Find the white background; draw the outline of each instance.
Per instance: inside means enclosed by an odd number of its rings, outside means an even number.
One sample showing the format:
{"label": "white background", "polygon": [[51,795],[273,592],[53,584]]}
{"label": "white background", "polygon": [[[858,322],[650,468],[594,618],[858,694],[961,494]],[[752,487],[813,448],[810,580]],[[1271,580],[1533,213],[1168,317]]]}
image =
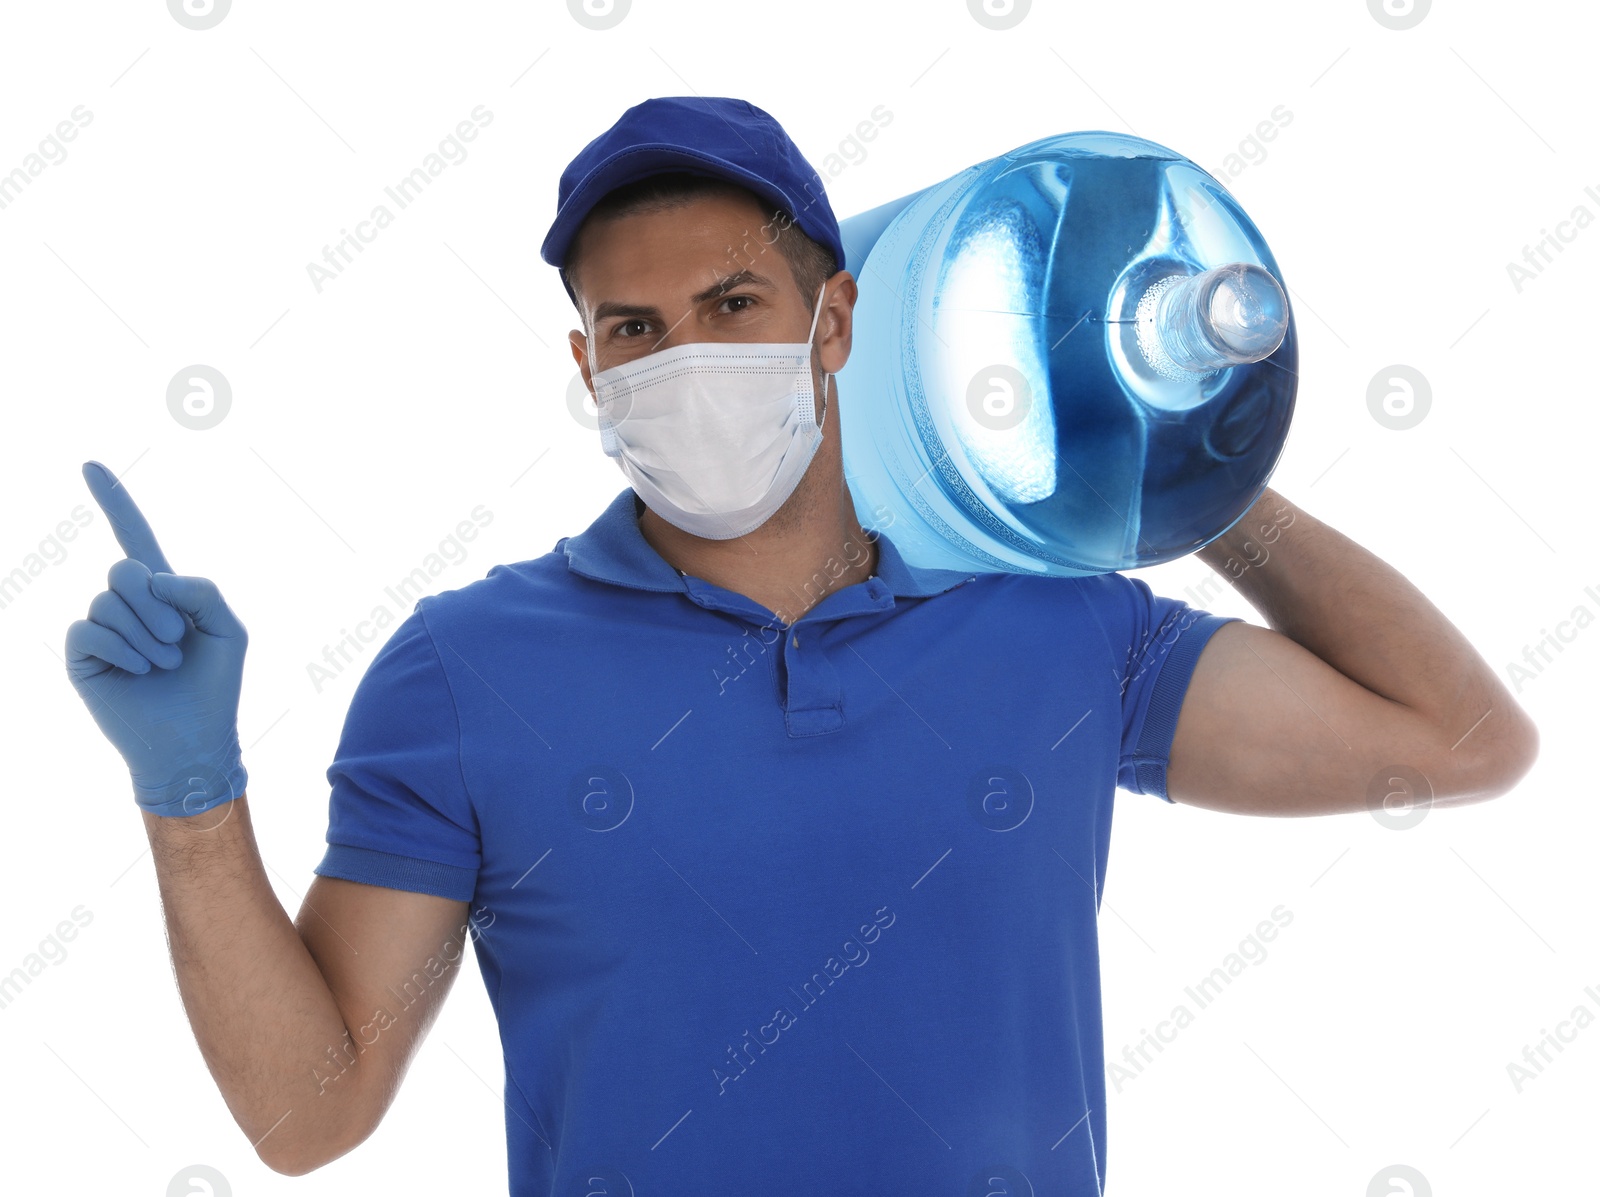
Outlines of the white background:
{"label": "white background", "polygon": [[[1600,225],[1590,224],[1519,294],[1506,266],[1581,205],[1600,217],[1591,8],[1440,3],[1413,29],[1387,29],[1360,3],[1038,4],[1015,29],[991,31],[953,0],[775,6],[640,0],[614,29],[587,29],[560,4],[237,4],[217,27],[197,33],[147,2],[8,5],[0,33],[0,174],[17,167],[80,104],[93,120],[0,214],[5,406],[0,574],[20,566],[80,504],[93,521],[0,612],[9,792],[0,973],[17,966],[80,904],[93,921],[0,1015],[8,1088],[7,1190],[163,1194],[184,1165],[207,1162],[243,1193],[505,1191],[499,1043],[479,977],[462,977],[383,1126],[354,1154],[300,1180],[271,1174],[233,1123],[199,1055],[172,980],[152,867],[124,769],[62,674],[62,640],[121,556],[78,471],[94,457],[126,479],[177,571],[215,578],[252,634],[240,721],[256,828],[276,893],[293,914],[323,848],[327,766],[363,659],[316,691],[306,669],[481,503],[494,520],[435,586],[454,589],[582,530],[625,482],[566,404],[572,310],[554,272],[537,258],[565,162],[627,107],[650,95],[740,95],[773,113],[817,166],[832,152],[854,159],[827,186],[841,219],[1040,136],[1079,128],[1129,131],[1179,150],[1224,181],[1261,228],[1292,290],[1303,352],[1299,408],[1273,487],[1401,570],[1502,670],[1579,607],[1600,612],[1592,491],[1595,295]],[[1140,1038],[1280,904],[1294,919],[1256,963],[1134,1080],[1109,1089],[1110,1193],[1408,1193],[1375,1177],[1395,1162],[1418,1169],[1436,1195],[1571,1192],[1593,1175],[1600,1030],[1589,1026],[1519,1094],[1506,1066],[1580,1004],[1600,1014],[1592,848],[1600,822],[1580,744],[1593,741],[1597,633],[1588,621],[1518,696],[1544,733],[1541,761],[1513,795],[1390,831],[1365,814],[1300,821],[1227,816],[1121,795],[1102,919],[1107,1057]],[[305,269],[480,104],[494,116],[459,160],[319,294]],[[227,419],[202,433],[168,414],[167,382],[195,362],[221,370],[234,391]],[[1368,413],[1368,382],[1395,362],[1423,372],[1434,402],[1421,425],[1396,433]],[[1143,573],[1158,593],[1180,596],[1216,576],[1192,557]],[[1225,164],[1279,104],[1293,115],[1235,176]],[[893,114],[862,156],[846,139],[878,104]],[[1261,620],[1225,585],[1201,606]]]}

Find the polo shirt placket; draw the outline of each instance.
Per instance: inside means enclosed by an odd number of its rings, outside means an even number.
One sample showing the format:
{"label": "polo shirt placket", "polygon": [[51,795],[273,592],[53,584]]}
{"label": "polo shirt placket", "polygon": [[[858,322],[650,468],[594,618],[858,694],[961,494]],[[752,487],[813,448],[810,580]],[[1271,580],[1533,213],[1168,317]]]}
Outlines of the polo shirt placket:
{"label": "polo shirt placket", "polygon": [[848,641],[848,623],[855,617],[892,611],[896,601],[888,583],[877,575],[830,593],[793,623],[784,626],[772,612],[741,595],[688,574],[684,579],[689,598],[702,607],[737,615],[751,623],[764,645],[769,632],[774,648],[769,654],[789,736],[820,736],[841,729],[845,720],[845,703],[838,674],[829,656],[846,648],[835,640]]}
{"label": "polo shirt placket", "polygon": [[[703,608],[735,615],[753,627],[771,663],[788,733],[791,737],[826,735],[844,726],[846,703],[830,653],[847,650],[848,630],[836,631],[855,617],[892,611],[896,598],[928,598],[976,580],[976,575],[947,569],[915,569],[907,564],[887,536],[877,536],[878,569],[869,579],[829,592],[791,625],[783,625],[775,613],[745,596],[668,566],[689,599]],[[646,589],[671,589],[667,575],[644,559],[633,539],[644,545],[657,562],[665,563],[638,531],[636,522],[644,505],[630,489],[619,494],[601,520],[609,532],[604,556],[587,546],[575,547],[570,538],[562,542],[572,571],[597,580]],[[621,520],[629,513],[635,522],[631,537]]]}

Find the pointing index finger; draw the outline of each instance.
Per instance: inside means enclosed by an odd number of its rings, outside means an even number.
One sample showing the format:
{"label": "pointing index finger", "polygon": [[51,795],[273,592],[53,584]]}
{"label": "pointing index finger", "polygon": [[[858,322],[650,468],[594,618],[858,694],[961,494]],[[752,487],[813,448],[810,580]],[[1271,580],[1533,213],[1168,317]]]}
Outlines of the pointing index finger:
{"label": "pointing index finger", "polygon": [[114,477],[109,469],[97,461],[84,462],[82,473],[90,491],[111,525],[117,540],[126,556],[142,563],[152,572],[175,573],[158,544],[151,528],[124,485]]}

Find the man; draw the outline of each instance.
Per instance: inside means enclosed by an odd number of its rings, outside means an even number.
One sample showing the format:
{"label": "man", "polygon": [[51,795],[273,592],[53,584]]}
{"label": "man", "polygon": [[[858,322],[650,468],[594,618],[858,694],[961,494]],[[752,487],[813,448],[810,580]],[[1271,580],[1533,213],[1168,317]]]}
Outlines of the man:
{"label": "man", "polygon": [[[123,735],[157,863],[181,989],[201,1046],[237,1120],[270,1167],[300,1175],[352,1149],[375,1129],[451,983],[466,938],[472,938],[502,1033],[511,1193],[1101,1193],[1106,1167],[1106,1114],[1096,927],[1115,787],[1221,811],[1281,816],[1357,811],[1402,784],[1437,806],[1505,794],[1533,763],[1538,733],[1464,637],[1401,575],[1269,489],[1236,528],[1200,552],[1266,616],[1271,629],[1198,611],[1119,574],[1063,579],[911,568],[896,551],[891,525],[862,527],[841,469],[839,423],[838,373],[850,355],[855,287],[821,183],[775,120],[740,100],[670,97],[632,107],[567,168],[543,257],[559,268],[580,316],[571,351],[599,404],[602,442],[631,483],[584,532],[458,590],[424,598],[375,657],[355,694],[333,766],[329,846],[294,926],[271,894],[252,840],[234,729],[244,631],[206,580],[174,576],[126,492],[86,470],[130,557],[113,569],[113,595],[69,634],[69,661],[107,736]],[[134,711],[140,745],[117,727]]]}

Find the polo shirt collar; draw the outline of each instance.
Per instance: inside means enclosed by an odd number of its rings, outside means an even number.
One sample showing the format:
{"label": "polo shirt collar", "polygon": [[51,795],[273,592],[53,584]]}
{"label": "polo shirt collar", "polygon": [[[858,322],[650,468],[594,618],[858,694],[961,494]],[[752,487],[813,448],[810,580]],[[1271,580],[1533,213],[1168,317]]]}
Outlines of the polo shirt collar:
{"label": "polo shirt collar", "polygon": [[[621,490],[584,532],[562,539],[556,547],[565,553],[569,570],[592,579],[645,590],[688,592],[684,577],[644,539],[637,522],[644,506],[631,487]],[[876,540],[878,559],[876,577],[895,597],[930,597],[974,578],[974,574],[959,570],[917,567],[906,562],[887,534],[879,530]]]}

